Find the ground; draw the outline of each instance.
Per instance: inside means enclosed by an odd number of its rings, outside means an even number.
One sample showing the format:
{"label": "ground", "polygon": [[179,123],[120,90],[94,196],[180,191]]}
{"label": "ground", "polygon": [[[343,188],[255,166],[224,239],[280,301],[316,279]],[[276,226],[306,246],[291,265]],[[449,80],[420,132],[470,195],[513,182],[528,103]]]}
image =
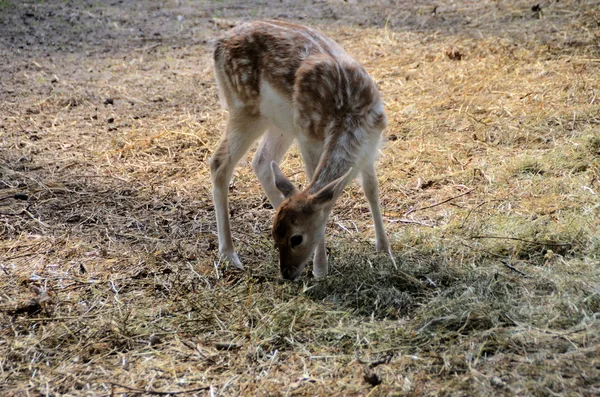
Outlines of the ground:
{"label": "ground", "polygon": [[[3,395],[371,395],[552,395],[590,396],[600,394],[600,1],[457,1],[451,2],[383,0],[351,1],[192,1],[0,0],[0,390]],[[308,270],[297,282],[284,282],[278,274],[277,257],[269,232],[273,213],[247,162],[240,164],[230,190],[234,239],[246,269],[239,271],[219,259],[207,160],[222,134],[227,115],[219,106],[212,71],[210,42],[236,23],[268,17],[307,24],[327,32],[363,64],[380,87],[390,121],[378,164],[385,221],[398,267],[375,252],[368,206],[357,183],[347,188],[328,224],[328,248],[333,274],[316,281]],[[282,165],[298,184],[305,184],[301,159],[294,148]]]}

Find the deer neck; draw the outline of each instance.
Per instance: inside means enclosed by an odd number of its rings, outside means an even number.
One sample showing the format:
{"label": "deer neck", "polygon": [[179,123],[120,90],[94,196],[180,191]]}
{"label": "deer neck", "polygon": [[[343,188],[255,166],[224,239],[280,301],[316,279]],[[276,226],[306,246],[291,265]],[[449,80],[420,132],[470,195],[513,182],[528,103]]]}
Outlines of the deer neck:
{"label": "deer neck", "polygon": [[341,128],[327,136],[323,152],[307,189],[310,194],[314,194],[331,182],[346,174],[351,168],[355,168],[364,132],[362,129],[354,129],[350,130]]}

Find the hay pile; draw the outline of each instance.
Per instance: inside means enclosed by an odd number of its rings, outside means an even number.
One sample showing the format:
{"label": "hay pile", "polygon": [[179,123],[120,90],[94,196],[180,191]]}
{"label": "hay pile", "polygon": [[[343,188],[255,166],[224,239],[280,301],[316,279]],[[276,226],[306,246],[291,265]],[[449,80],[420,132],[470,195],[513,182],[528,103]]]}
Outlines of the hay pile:
{"label": "hay pile", "polygon": [[[457,2],[445,7],[426,2],[317,2],[309,6],[286,1],[276,5],[227,2],[99,5],[82,1],[66,11],[60,2],[1,4],[3,25],[15,40],[3,39],[0,54],[12,62],[1,67],[0,148],[0,390],[3,395],[547,395],[592,395],[600,393],[600,173],[600,14],[597,1],[543,3],[535,11],[528,2]],[[356,184],[346,190],[330,219],[328,245],[333,274],[320,281],[307,272],[295,283],[281,281],[269,231],[272,212],[248,165],[239,167],[230,194],[235,243],[247,270],[239,271],[219,260],[207,161],[220,136],[227,116],[220,110],[213,81],[208,41],[232,23],[250,18],[277,17],[319,26],[356,56],[376,79],[385,99],[390,122],[379,164],[382,204],[398,267],[375,253],[368,204]],[[294,148],[282,164],[286,173],[305,185],[301,158]],[[71,34],[70,48],[59,38]]]}

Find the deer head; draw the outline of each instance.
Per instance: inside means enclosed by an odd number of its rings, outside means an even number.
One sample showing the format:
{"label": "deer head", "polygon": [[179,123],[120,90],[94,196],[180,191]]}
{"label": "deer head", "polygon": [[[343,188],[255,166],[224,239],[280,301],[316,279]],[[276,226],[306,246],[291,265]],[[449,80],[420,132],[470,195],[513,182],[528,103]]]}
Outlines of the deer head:
{"label": "deer head", "polygon": [[280,270],[283,277],[290,280],[295,279],[302,271],[319,243],[324,237],[327,220],[336,200],[342,193],[344,188],[353,177],[352,168],[341,177],[331,182],[312,195],[308,189],[300,192],[284,174],[276,163],[272,161],[271,166],[276,187],[284,195],[284,200],[277,210],[273,223],[272,234],[280,255]]}

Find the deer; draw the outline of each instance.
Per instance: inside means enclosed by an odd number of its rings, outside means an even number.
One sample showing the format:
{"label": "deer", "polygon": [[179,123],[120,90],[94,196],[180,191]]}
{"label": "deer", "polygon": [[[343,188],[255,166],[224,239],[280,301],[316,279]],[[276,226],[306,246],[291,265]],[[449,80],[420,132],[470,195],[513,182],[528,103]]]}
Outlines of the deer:
{"label": "deer", "polygon": [[[234,248],[229,215],[228,192],[234,168],[255,141],[263,137],[250,164],[275,212],[271,234],[279,253],[280,273],[284,279],[293,280],[300,275],[313,255],[313,275],[317,278],[327,276],[329,268],[325,242],[326,224],[335,204],[345,188],[355,177],[360,176],[362,188],[368,201],[375,229],[377,252],[387,254],[395,264],[383,223],[375,164],[383,130],[388,125],[383,103],[375,83],[362,66],[337,43],[316,29],[283,21],[256,21],[240,24],[215,41],[213,54],[216,83],[221,104],[229,112],[225,132],[209,161],[217,226],[219,254],[236,267],[244,268]],[[296,139],[299,145],[309,183],[302,191],[296,188],[279,167],[285,153]]]}

